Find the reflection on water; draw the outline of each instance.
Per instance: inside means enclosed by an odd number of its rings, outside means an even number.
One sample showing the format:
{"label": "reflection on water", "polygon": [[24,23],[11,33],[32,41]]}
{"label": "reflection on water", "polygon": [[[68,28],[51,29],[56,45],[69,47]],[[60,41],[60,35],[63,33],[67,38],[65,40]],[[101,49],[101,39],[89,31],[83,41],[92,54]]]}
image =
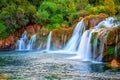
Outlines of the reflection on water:
{"label": "reflection on water", "polygon": [[109,76],[113,75],[113,78],[118,78],[120,77],[119,71],[118,73],[114,75],[110,73],[108,74],[105,68],[104,64],[93,63],[89,62],[82,62],[79,60],[77,60],[65,59],[69,57],[75,56],[75,54],[64,54],[48,53],[34,52],[27,52],[29,51],[23,52],[12,51],[10,52],[0,52],[0,74],[6,74],[10,76],[11,80],[14,78],[21,78],[23,80],[25,79],[26,80],[60,80],[94,80],[98,78],[100,78],[101,75],[105,77],[102,78],[106,78],[106,80],[110,77]]}

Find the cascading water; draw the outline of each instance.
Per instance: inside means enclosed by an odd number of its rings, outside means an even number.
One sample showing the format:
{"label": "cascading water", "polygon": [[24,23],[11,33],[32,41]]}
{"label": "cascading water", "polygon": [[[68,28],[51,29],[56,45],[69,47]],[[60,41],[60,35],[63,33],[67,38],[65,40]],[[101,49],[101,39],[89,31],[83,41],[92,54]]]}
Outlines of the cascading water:
{"label": "cascading water", "polygon": [[27,31],[23,31],[25,32],[23,33],[21,38],[20,39],[19,41],[18,39],[16,46],[17,46],[17,50],[24,50],[26,46],[25,44],[27,41],[28,40],[26,34],[27,36]]}
{"label": "cascading water", "polygon": [[117,51],[118,43],[117,45],[118,41],[118,33],[116,36],[115,48],[114,54],[114,58],[117,59]]}
{"label": "cascading water", "polygon": [[102,62],[103,53],[104,49],[104,44],[101,40],[100,43],[99,54],[98,59],[97,57],[96,61],[101,62]]}
{"label": "cascading water", "polygon": [[84,59],[82,60],[87,61],[91,61],[92,53],[91,48],[92,50],[91,44],[92,32],[93,34],[94,30],[92,30],[89,35],[88,42],[87,43],[87,47]]}
{"label": "cascading water", "polygon": [[27,50],[31,50],[34,42],[36,41],[36,34],[35,34],[33,35],[32,35],[30,40],[29,41],[29,42],[27,46]]}
{"label": "cascading water", "polygon": [[[94,26],[94,29],[90,31],[91,30],[86,30],[83,34],[81,38],[81,40],[78,48],[78,52],[77,56],[71,58],[73,59],[77,59],[75,58],[79,59],[78,58],[82,60],[83,61],[96,61],[101,62],[102,60],[103,53],[104,49],[104,45],[100,40],[100,42],[99,49],[100,47],[99,51],[99,55],[95,53],[98,51],[96,51],[98,47],[98,41],[97,40],[99,39],[95,38],[93,42],[93,46],[91,46],[92,33],[95,32],[96,29],[100,29],[102,27],[108,27],[106,28],[113,27],[117,27],[115,26],[119,24],[115,24],[113,23],[114,19],[113,17],[108,17],[110,18],[106,18],[103,22],[102,20],[98,25]],[[84,22],[81,23],[84,24]],[[74,34],[75,36],[75,31]],[[72,42],[74,42],[73,40]]]}
{"label": "cascading water", "polygon": [[64,47],[66,42],[66,38],[67,36],[65,34],[63,46]]}
{"label": "cascading water", "polygon": [[109,17],[99,23],[98,25],[94,26],[94,28],[100,29],[102,27],[110,28],[111,27],[116,27],[120,26],[120,22],[114,23],[115,18],[113,17]]}
{"label": "cascading water", "polygon": [[95,60],[96,56],[97,45],[98,39],[96,37],[94,40],[93,53],[93,60]]}
{"label": "cascading water", "polygon": [[47,42],[46,49],[48,52],[50,50],[51,42],[52,31],[51,30],[48,36]]}
{"label": "cascading water", "polygon": [[86,30],[83,34],[81,38],[80,44],[78,50],[78,52],[81,52],[77,54],[79,55],[76,56],[81,59],[84,59],[84,55],[86,52],[86,50],[85,50],[87,46],[89,34],[90,30]]}
{"label": "cascading water", "polygon": [[102,27],[108,27],[109,28],[114,26],[114,22],[113,24],[114,18],[113,17],[109,17],[99,23],[98,25],[94,26],[94,28],[98,28],[98,29]]}
{"label": "cascading water", "polygon": [[84,21],[82,19],[77,25],[75,28],[71,38],[66,45],[64,49],[64,50],[71,51],[76,51],[80,40],[80,38],[85,27]]}
{"label": "cascading water", "polygon": [[[67,44],[65,44],[66,42],[66,35],[64,41],[64,46],[65,46],[63,50],[61,50],[62,53],[66,52],[70,53],[71,52],[75,52],[75,51],[77,52],[77,56],[73,57],[76,58],[81,59],[83,61],[98,61],[98,62],[102,61],[103,52],[104,50],[104,45],[100,40],[100,44],[98,47],[98,39],[96,38],[92,41],[91,41],[93,38],[92,33],[96,31],[94,30],[100,29],[102,27],[108,27],[106,28],[113,27],[117,27],[115,26],[120,24],[114,24],[113,22],[114,18],[112,17],[108,17],[110,18],[106,18],[106,20],[100,22],[98,25],[94,26],[94,29],[92,30],[88,30],[84,31],[85,27],[84,21],[82,20],[79,22],[75,28],[71,38],[70,39]],[[22,38],[19,38],[21,39],[17,41],[17,49],[20,50],[28,50],[32,49],[32,46],[35,41],[36,37],[36,35],[32,35],[30,40],[28,40],[26,36],[27,34],[27,32],[25,31],[22,36]],[[51,43],[52,32],[50,32],[48,36],[46,47],[45,51],[46,49],[46,51],[50,51]],[[117,45],[115,49],[115,54],[117,54]],[[99,50],[99,53],[97,53],[97,50]],[[58,53],[61,51],[55,51]],[[117,39],[116,37],[116,41],[117,43]],[[90,43],[93,42],[92,44]]]}
{"label": "cascading water", "polygon": [[30,39],[31,40],[28,40],[27,35],[27,31],[23,31],[25,32],[23,33],[21,39],[20,37],[20,41],[19,39],[16,44],[17,48],[17,50],[21,51],[22,50],[32,50],[33,43],[36,41],[36,34],[32,35]]}

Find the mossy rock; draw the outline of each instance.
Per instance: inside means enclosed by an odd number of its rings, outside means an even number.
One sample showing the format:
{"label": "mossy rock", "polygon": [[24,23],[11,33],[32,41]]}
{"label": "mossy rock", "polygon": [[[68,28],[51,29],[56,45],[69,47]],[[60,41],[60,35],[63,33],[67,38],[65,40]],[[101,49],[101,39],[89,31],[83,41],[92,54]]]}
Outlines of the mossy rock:
{"label": "mossy rock", "polygon": [[[95,25],[96,25],[107,17],[109,16],[105,14],[99,14],[97,15],[91,15],[84,17],[84,21],[86,26],[87,31],[89,29],[93,29]],[[81,19],[81,18],[80,17],[80,19]]]}
{"label": "mossy rock", "polygon": [[[110,46],[111,45],[115,45],[116,43],[116,39],[117,35],[120,35],[119,31],[120,33],[120,27],[113,27],[111,28],[103,28],[99,30],[98,34],[98,38],[105,44]],[[120,37],[119,36],[117,44],[120,40]]]}

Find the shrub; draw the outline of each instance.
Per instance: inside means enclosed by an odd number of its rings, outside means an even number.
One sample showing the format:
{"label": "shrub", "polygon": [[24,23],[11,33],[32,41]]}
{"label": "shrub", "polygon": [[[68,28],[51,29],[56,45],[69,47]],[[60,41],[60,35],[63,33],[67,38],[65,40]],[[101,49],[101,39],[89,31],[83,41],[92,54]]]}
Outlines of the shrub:
{"label": "shrub", "polygon": [[116,6],[114,2],[114,0],[105,0],[104,3],[104,4],[106,11],[107,14],[111,15],[111,16],[116,14]]}
{"label": "shrub", "polygon": [[106,51],[107,54],[114,54],[114,46],[109,46]]}
{"label": "shrub", "polygon": [[7,27],[5,25],[4,21],[0,20],[0,39],[6,38],[8,35],[8,33],[6,33]]}

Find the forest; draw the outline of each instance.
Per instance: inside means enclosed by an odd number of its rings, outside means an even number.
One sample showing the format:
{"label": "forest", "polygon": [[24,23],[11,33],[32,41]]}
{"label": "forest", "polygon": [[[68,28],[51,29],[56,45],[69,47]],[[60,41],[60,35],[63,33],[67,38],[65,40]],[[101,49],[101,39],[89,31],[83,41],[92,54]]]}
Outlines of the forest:
{"label": "forest", "polygon": [[104,13],[110,16],[117,16],[119,21],[120,7],[120,0],[0,0],[0,39],[2,39],[6,38],[13,32],[17,29],[24,27],[31,24],[35,24],[35,23],[40,25],[44,25],[46,28],[50,30],[61,27],[61,25],[65,25],[71,27],[77,20],[78,22],[79,17],[83,17],[91,14],[95,14]]}

